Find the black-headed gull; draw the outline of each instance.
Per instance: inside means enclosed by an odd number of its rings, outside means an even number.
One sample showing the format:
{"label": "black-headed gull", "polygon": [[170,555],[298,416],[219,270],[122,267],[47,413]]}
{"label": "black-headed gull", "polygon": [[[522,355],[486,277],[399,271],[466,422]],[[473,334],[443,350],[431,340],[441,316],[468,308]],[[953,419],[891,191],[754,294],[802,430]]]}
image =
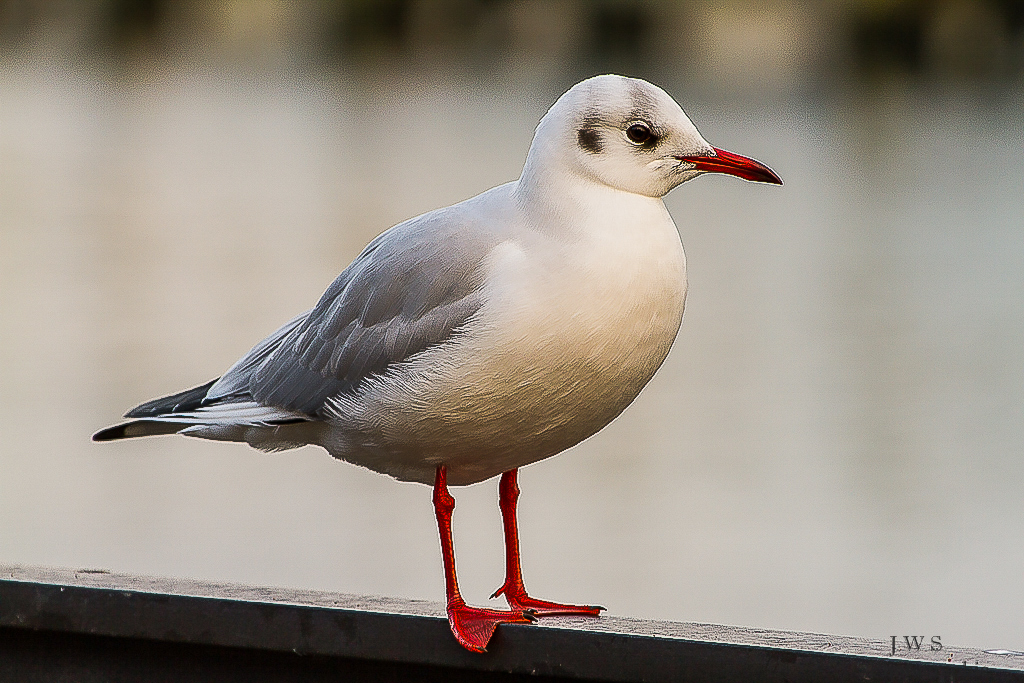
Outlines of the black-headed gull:
{"label": "black-headed gull", "polygon": [[[749,180],[781,184],[779,176],[759,162],[711,147],[669,94],[645,81],[606,74],[580,82],[559,98],[539,123],[521,177],[465,201],[405,221],[376,237],[330,286],[313,309],[298,316],[257,345],[220,378],[193,389],[145,403],[125,414],[132,421],[97,432],[95,441],[171,433],[216,440],[243,441],[266,452],[316,444],[336,457],[403,480],[431,484],[443,555],[449,621],[456,638],[468,649],[483,652],[498,623],[523,623],[548,614],[597,615],[602,608],[549,602],[528,597],[521,577],[516,519],[517,469],[563,451],[602,429],[631,403],[666,358],[681,323],[687,289],[683,248],[662,197],[678,185],[705,172],[729,173]],[[452,498],[446,486],[475,483],[499,475],[507,561],[506,580],[494,595],[504,594],[510,611],[467,607],[458,590],[451,533]]]}

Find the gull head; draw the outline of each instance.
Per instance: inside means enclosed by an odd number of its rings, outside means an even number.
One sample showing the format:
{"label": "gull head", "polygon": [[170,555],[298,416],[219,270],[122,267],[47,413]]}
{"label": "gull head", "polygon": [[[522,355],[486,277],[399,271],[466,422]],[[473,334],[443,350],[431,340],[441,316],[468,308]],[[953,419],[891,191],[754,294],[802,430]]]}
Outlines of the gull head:
{"label": "gull head", "polygon": [[549,176],[553,172],[567,172],[573,176],[624,191],[651,197],[662,197],[681,183],[707,172],[725,173],[755,181],[782,184],[781,179],[766,166],[752,159],[718,149],[706,141],[673,98],[660,88],[643,80],[614,75],[601,75],[582,81],[563,94],[543,118],[538,126],[523,175]]}

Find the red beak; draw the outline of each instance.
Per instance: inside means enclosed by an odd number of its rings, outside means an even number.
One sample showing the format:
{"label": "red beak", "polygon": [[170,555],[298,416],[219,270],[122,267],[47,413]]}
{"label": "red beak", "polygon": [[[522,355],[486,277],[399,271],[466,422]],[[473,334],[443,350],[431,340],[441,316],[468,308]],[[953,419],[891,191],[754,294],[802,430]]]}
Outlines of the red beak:
{"label": "red beak", "polygon": [[783,181],[772,169],[756,160],[713,147],[716,156],[676,156],[675,158],[692,164],[698,171],[731,174],[750,181],[762,182],[782,185]]}

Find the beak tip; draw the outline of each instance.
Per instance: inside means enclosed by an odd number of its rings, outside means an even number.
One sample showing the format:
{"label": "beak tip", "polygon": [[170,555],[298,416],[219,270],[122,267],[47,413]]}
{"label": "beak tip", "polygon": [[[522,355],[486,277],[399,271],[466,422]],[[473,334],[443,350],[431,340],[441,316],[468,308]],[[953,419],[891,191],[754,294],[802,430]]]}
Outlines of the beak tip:
{"label": "beak tip", "polygon": [[724,173],[736,176],[746,180],[771,184],[783,185],[782,179],[770,168],[759,161],[717,148],[712,148],[716,156],[706,157],[691,156],[682,158],[690,162],[699,170],[710,172]]}

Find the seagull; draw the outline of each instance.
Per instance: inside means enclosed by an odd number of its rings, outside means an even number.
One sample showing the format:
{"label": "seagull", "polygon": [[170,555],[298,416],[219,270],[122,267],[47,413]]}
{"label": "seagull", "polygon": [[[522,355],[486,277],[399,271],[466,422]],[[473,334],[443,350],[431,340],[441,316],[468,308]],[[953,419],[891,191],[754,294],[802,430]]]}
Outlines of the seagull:
{"label": "seagull", "polygon": [[[561,96],[539,122],[520,178],[463,201],[404,221],[377,236],[328,288],[316,304],[256,345],[219,378],[192,389],[141,404],[124,415],[131,420],[95,433],[95,442],[167,434],[246,443],[267,452],[313,444],[324,448],[334,457],[398,479],[431,485],[442,554],[449,625],[460,645],[482,653],[500,623],[527,623],[548,615],[598,616],[603,607],[552,602],[528,596],[521,573],[517,521],[518,469],[557,454],[600,431],[634,400],[665,359],[681,325],[687,289],[685,259],[678,231],[662,199],[673,188],[706,172],[782,185],[779,175],[758,161],[710,146],[667,92],[644,80],[603,74],[578,83]],[[492,597],[504,594],[509,610],[475,608],[466,604],[458,589],[451,523],[455,502],[447,487],[477,483],[497,476],[506,552],[506,579]]]}

